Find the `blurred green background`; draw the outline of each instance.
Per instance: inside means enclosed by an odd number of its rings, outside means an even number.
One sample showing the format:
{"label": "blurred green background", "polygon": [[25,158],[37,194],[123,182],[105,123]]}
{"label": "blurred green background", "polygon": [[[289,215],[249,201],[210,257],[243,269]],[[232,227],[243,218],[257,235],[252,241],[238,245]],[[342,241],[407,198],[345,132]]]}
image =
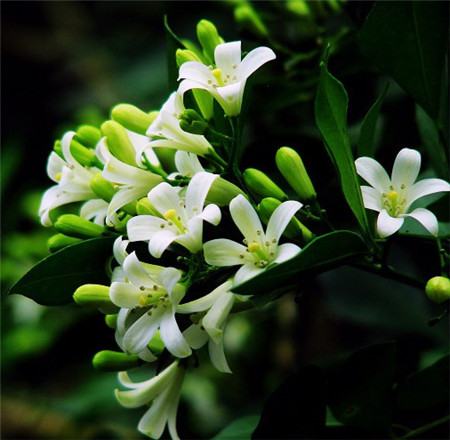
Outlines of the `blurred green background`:
{"label": "blurred green background", "polygon": [[[98,124],[108,117],[110,107],[120,102],[129,102],[147,110],[158,109],[172,90],[167,79],[167,46],[162,17],[167,14],[172,29],[180,36],[194,38],[196,22],[203,17],[214,21],[225,40],[244,39],[247,48],[258,44],[273,45],[280,59],[264,73],[269,86],[252,95],[246,136],[249,146],[243,164],[258,167],[277,178],[272,162],[276,148],[284,144],[299,148],[329,215],[346,226],[350,216],[342,212],[343,198],[336,190],[335,177],[314,125],[312,107],[318,69],[318,55],[325,41],[335,41],[337,49],[329,68],[343,81],[350,94],[350,119],[354,132],[387,79],[380,76],[358,50],[355,34],[371,6],[371,2],[351,2],[336,8],[318,2],[309,17],[295,10],[295,2],[254,2],[271,29],[271,41],[234,19],[234,2],[2,2],[2,215],[2,438],[53,439],[140,438],[135,428],[144,409],[125,410],[114,399],[113,390],[117,385],[115,373],[94,372],[89,360],[100,349],[116,349],[113,334],[104,324],[101,315],[75,307],[45,308],[22,296],[5,296],[9,287],[47,253],[46,240],[53,233],[40,226],[37,214],[41,193],[51,184],[45,173],[45,163],[54,141],[65,130],[83,123]],[[187,376],[179,411],[179,431],[182,438],[209,438],[237,417],[259,413],[267,396],[297,365],[326,360],[369,343],[394,339],[399,341],[400,369],[404,374],[430,364],[448,349],[447,322],[429,328],[427,321],[441,311],[426,300],[423,292],[346,267],[304,282],[304,287],[259,310],[239,314],[230,320],[226,335],[227,352],[234,375],[220,375],[205,362]],[[398,149],[406,145],[421,150],[422,142],[415,124],[415,104],[393,83],[384,106],[379,136],[379,157],[389,168]],[[392,259],[424,279],[435,274],[437,261],[410,257],[431,252],[428,242],[396,244]],[[440,206],[448,222],[447,198]]]}

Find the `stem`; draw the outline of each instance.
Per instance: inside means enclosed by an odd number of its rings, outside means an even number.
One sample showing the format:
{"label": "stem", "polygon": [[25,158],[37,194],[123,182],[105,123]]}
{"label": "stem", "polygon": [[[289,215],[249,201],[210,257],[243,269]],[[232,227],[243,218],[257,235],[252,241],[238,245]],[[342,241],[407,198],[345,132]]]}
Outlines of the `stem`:
{"label": "stem", "polygon": [[409,432],[405,435],[401,437],[400,438],[400,439],[404,439],[413,438],[434,428],[450,420],[450,415],[448,415],[428,424],[422,426]]}
{"label": "stem", "polygon": [[439,256],[440,267],[441,271],[441,275],[445,276],[446,274],[446,266],[445,259],[443,253],[444,249],[443,249],[441,241],[439,237],[435,237],[435,241],[436,243]]}
{"label": "stem", "polygon": [[410,276],[397,271],[389,266],[384,266],[378,267],[374,266],[370,266],[362,264],[354,264],[353,266],[359,269],[385,277],[417,288],[423,289],[425,283]]}

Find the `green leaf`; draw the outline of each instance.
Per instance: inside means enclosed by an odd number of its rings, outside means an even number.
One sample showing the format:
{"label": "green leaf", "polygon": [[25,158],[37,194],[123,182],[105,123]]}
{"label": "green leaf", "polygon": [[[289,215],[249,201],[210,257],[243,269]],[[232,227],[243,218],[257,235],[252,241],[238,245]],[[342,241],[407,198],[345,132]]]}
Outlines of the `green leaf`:
{"label": "green leaf", "polygon": [[[390,428],[392,412],[392,390],[394,377],[396,353],[395,343],[390,343],[377,344],[364,348],[352,354],[335,370],[330,372],[329,385],[329,406],[337,420],[345,425],[357,428],[362,428],[374,433],[386,434]],[[377,438],[386,438],[382,436]]]}
{"label": "green leaf", "polygon": [[384,73],[391,75],[403,89],[415,99],[427,112],[432,118],[437,119],[439,109],[441,80],[447,46],[448,18],[448,2],[408,1],[382,1],[376,3],[369,15],[360,33],[360,40],[363,51],[372,62]]}
{"label": "green leaf", "polygon": [[293,286],[299,282],[298,275],[312,271],[323,271],[340,265],[346,262],[353,257],[367,252],[367,248],[360,235],[349,231],[341,230],[322,235],[316,238],[306,245],[300,253],[295,257],[283,263],[276,265],[270,267],[259,275],[233,288],[233,291],[240,294],[260,294],[281,288],[286,289]]}
{"label": "green leaf", "polygon": [[216,435],[212,440],[251,440],[251,435],[255,428],[258,422],[259,417],[255,415],[243,417],[234,421]]}
{"label": "green leaf", "polygon": [[20,294],[30,298],[42,305],[54,306],[71,303],[73,293],[80,285],[88,283],[97,284],[109,284],[109,279],[106,272],[106,263],[112,255],[113,243],[116,237],[100,237],[91,239],[66,247],[42,260],[23,276],[10,290],[9,294]]}
{"label": "green leaf", "polygon": [[382,104],[389,88],[389,83],[387,83],[381,94],[366,114],[362,122],[357,148],[359,157],[363,156],[374,157],[376,146],[376,130]]}
{"label": "green leaf", "polygon": [[348,204],[355,216],[362,230],[367,237],[370,236],[368,220],[363,204],[361,192],[359,183],[352,154],[347,126],[347,118],[348,98],[344,85],[328,72],[326,61],[321,62],[321,70],[319,83],[315,101],[315,115],[316,123],[324,141],[328,152],[331,157],[338,172],[343,193]]}

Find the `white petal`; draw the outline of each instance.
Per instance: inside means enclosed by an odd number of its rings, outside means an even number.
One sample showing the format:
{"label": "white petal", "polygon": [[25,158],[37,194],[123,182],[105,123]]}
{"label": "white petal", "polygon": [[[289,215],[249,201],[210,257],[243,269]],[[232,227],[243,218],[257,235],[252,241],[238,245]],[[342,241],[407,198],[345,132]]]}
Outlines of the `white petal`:
{"label": "white petal", "polygon": [[263,228],[260,220],[255,210],[248,200],[243,195],[237,195],[230,203],[230,213],[236,225],[247,240],[249,244],[252,242],[256,242],[263,245]]}
{"label": "white petal", "polygon": [[379,212],[383,209],[382,204],[382,194],[376,189],[372,187],[363,185],[361,188],[362,195],[365,208],[377,211]]}
{"label": "white petal", "polygon": [[400,229],[404,221],[404,218],[398,218],[392,217],[388,214],[386,210],[382,210],[378,216],[377,223],[377,232],[381,238],[385,238],[393,234]]}
{"label": "white petal", "polygon": [[126,250],[127,247],[129,243],[129,241],[123,239],[123,236],[119,236],[114,242],[113,249],[113,254],[115,259],[119,264],[123,264],[123,262],[128,254]]}
{"label": "white petal", "polygon": [[421,156],[419,152],[413,149],[403,148],[398,154],[394,162],[392,174],[392,184],[397,191],[403,187],[410,187],[415,181],[419,173],[421,164]]}
{"label": "white petal", "polygon": [[221,219],[221,213],[220,209],[217,205],[213,204],[209,204],[211,205],[206,206],[201,215],[201,218],[209,223],[214,225],[216,226],[220,223]]}
{"label": "white petal", "polygon": [[200,251],[202,247],[202,243],[203,221],[200,215],[192,218],[188,221],[187,228],[188,232],[184,234],[177,237],[176,241],[187,249],[192,253],[196,253]]}
{"label": "white petal", "polygon": [[[188,79],[193,81],[197,83],[207,85],[209,80],[213,84],[217,83],[216,79],[209,68],[202,63],[194,61],[190,61],[182,64],[179,69],[179,75],[178,79]],[[184,94],[179,88],[178,93],[182,95]]]}
{"label": "white petal", "polygon": [[184,176],[191,177],[195,175],[198,172],[204,171],[204,170],[198,158],[195,154],[184,151],[177,151],[175,155],[175,165],[179,173]]}
{"label": "white petal", "polygon": [[55,152],[51,152],[48,159],[47,166],[47,173],[50,178],[55,182],[59,182],[60,176],[62,172],[62,170],[66,164],[62,158],[57,154]]}
{"label": "white petal", "polygon": [[227,362],[224,351],[224,347],[223,336],[217,344],[211,339],[208,344],[209,354],[212,363],[217,370],[224,373],[232,373],[232,372]]}
{"label": "white petal", "polygon": [[139,288],[129,283],[119,282],[113,282],[110,287],[109,294],[111,301],[116,305],[120,307],[127,308],[134,308],[139,304],[139,300],[142,294]]}
{"label": "white petal", "polygon": [[130,241],[145,241],[150,240],[155,233],[161,232],[161,225],[166,225],[167,221],[158,217],[153,216],[149,215],[139,215],[130,219],[127,223],[127,234]]}
{"label": "white petal", "polygon": [[101,199],[92,199],[83,204],[80,210],[80,216],[88,220],[94,219],[95,224],[104,225],[104,219],[105,219],[108,207],[108,203]]}
{"label": "white petal", "polygon": [[176,234],[172,231],[168,230],[164,230],[157,233],[153,235],[153,236],[149,242],[149,251],[152,256],[156,258],[160,258],[162,254],[173,241],[177,238]]}
{"label": "white petal", "polygon": [[266,47],[258,47],[247,54],[242,61],[238,68],[238,76],[244,78],[248,78],[250,75],[264,64],[276,58],[275,54],[270,48]]}
{"label": "white petal", "polygon": [[170,388],[167,388],[158,396],[140,420],[138,426],[138,430],[146,436],[152,439],[159,439],[162,435],[168,419],[168,410],[170,406]]}
{"label": "white petal", "polygon": [[151,187],[150,185],[144,187],[140,186],[124,187],[115,193],[108,207],[108,217],[109,223],[113,224],[114,214],[121,208],[130,202],[134,202],[145,196]]}
{"label": "white petal", "polygon": [[236,75],[236,70],[241,62],[241,41],[234,41],[236,42],[231,42],[220,44],[216,46],[214,54],[215,62],[216,66],[220,69],[226,74],[232,75]]}
{"label": "white petal", "polygon": [[84,179],[88,182],[92,176],[90,172],[85,168],[79,164],[77,160],[72,155],[70,147],[72,140],[76,133],[72,131],[68,131],[70,132],[65,133],[61,141],[61,146],[63,155],[67,163],[69,163],[74,170]]}
{"label": "white petal", "polygon": [[170,210],[175,209],[175,210],[179,209],[180,199],[179,195],[180,189],[179,187],[172,187],[169,183],[163,182],[152,189],[148,194],[148,198],[154,207],[162,214],[163,214]]}
{"label": "white petal", "polygon": [[209,338],[208,334],[203,330],[202,331],[201,325],[193,324],[187,328],[183,333],[184,338],[191,347],[197,350],[201,348],[204,344],[205,345]]}
{"label": "white petal", "polygon": [[264,268],[256,267],[253,263],[249,263],[242,266],[236,273],[234,279],[234,284],[237,285],[242,283],[245,281],[254,277],[265,270]]}
{"label": "white petal", "polygon": [[216,301],[211,308],[204,317],[202,321],[202,324],[206,331],[216,344],[218,343],[222,337],[223,333],[223,327],[228,316],[233,306],[235,297],[231,292],[224,292]]}
{"label": "white petal", "polygon": [[357,173],[372,186],[380,192],[384,192],[388,191],[391,184],[389,177],[384,168],[375,160],[371,158],[367,157],[360,157],[355,162]]}
{"label": "white petal", "polygon": [[293,201],[286,201],[279,205],[272,214],[267,225],[266,238],[269,242],[273,242],[274,239],[277,244],[279,239],[291,220],[295,214],[302,206],[301,202]]}
{"label": "white petal", "polygon": [[175,318],[174,314],[170,312],[166,312],[162,318],[160,326],[160,334],[163,341],[166,347],[170,353],[177,357],[182,358],[189,356],[192,352],[188,344],[184,338],[179,328]]}
{"label": "white petal", "polygon": [[218,176],[214,174],[206,172],[200,172],[196,173],[189,183],[186,193],[186,210],[189,217],[196,215],[198,215],[202,212],[205,200],[211,186],[214,181]]}
{"label": "white petal", "polygon": [[300,247],[294,244],[290,243],[286,243],[279,246],[278,246],[276,258],[274,260],[275,263],[281,263],[290,259],[294,257],[300,253],[301,249]]}
{"label": "white petal", "polygon": [[137,288],[142,286],[147,287],[151,287],[154,285],[154,281],[150,277],[138,259],[134,251],[125,258],[123,265],[124,270],[128,278]]}
{"label": "white petal", "polygon": [[151,187],[156,185],[162,181],[162,177],[149,171],[132,166],[120,161],[113,156],[110,157],[102,173],[103,177],[111,182],[129,185],[147,185]]}
{"label": "white petal", "polygon": [[218,101],[228,116],[235,116],[239,115],[241,109],[242,101],[245,85],[245,81],[237,81],[237,82],[221,87],[217,87],[216,91],[220,98]]}
{"label": "white petal", "polygon": [[423,208],[418,208],[409,213],[404,215],[407,217],[411,217],[413,218],[423,225],[424,228],[428,231],[434,236],[438,236],[438,222],[436,216],[432,212],[427,209]]}
{"label": "white petal", "polygon": [[408,189],[407,195],[408,207],[416,200],[424,196],[440,192],[445,192],[450,191],[450,184],[442,179],[432,178],[424,179],[415,183]]}
{"label": "white petal", "polygon": [[157,357],[153,355],[153,353],[146,347],[145,349],[138,353],[138,357],[146,362],[153,362],[158,359],[157,358]]}
{"label": "white petal", "polygon": [[211,265],[220,267],[238,265],[245,263],[246,259],[245,259],[247,248],[238,243],[228,239],[217,239],[206,242],[203,247],[204,251],[204,257],[206,262]]}
{"label": "white petal", "polygon": [[175,286],[180,279],[182,274],[181,271],[172,267],[167,267],[169,268],[164,268],[161,272],[159,276],[159,280],[169,294],[169,297],[173,291]]}
{"label": "white petal", "polygon": [[[206,83],[192,80],[190,79],[184,79],[180,84],[178,90],[179,93],[183,94],[188,91],[194,89],[202,89],[207,91],[213,96],[217,98],[218,96],[216,89]],[[211,73],[211,80],[212,84],[216,84],[216,80]],[[184,63],[181,67],[182,67],[188,63]]]}

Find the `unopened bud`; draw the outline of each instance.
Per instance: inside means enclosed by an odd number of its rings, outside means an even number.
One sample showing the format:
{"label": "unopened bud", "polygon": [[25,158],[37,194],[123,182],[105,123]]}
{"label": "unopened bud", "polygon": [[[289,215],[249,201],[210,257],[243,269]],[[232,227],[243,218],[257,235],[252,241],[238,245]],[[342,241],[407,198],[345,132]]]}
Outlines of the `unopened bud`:
{"label": "unopened bud", "polygon": [[148,345],[148,347],[152,352],[155,356],[159,356],[163,351],[165,347],[165,345],[160,335],[160,331],[158,330],[155,334],[151,340]]}
{"label": "unopened bud", "polygon": [[176,54],[176,58],[177,66],[179,67],[186,62],[191,61],[202,62],[202,61],[193,51],[185,49],[177,49]]}
{"label": "unopened bud", "polygon": [[450,279],[446,277],[442,276],[436,276],[427,281],[425,289],[426,293],[429,299],[434,302],[440,304],[450,300]]}
{"label": "unopened bud", "polygon": [[104,313],[110,314],[118,311],[118,308],[111,302],[109,294],[109,287],[107,286],[95,284],[86,284],[81,286],[74,292],[73,297],[75,303],[81,306],[100,308]]}
{"label": "unopened bud", "polygon": [[162,167],[166,172],[170,173],[176,171],[175,158],[176,150],[172,148],[162,147],[158,147],[153,150],[155,153]]}
{"label": "unopened bud", "polygon": [[136,213],[139,215],[146,215],[159,216],[159,212],[155,209],[147,197],[144,197],[139,200],[136,205]]}
{"label": "unopened bud", "polygon": [[116,314],[108,314],[106,315],[105,316],[105,323],[109,328],[114,329],[116,328],[117,324],[118,315]]}
{"label": "unopened bud", "polygon": [[132,105],[128,104],[119,104],[114,107],[111,112],[111,116],[113,120],[119,123],[124,127],[129,130],[140,134],[145,135],[148,128],[155,119],[151,114],[147,113]]}
{"label": "unopened bud", "polygon": [[71,214],[64,214],[59,217],[56,221],[54,225],[56,230],[61,233],[67,235],[71,237],[86,238],[91,238],[101,236],[105,232],[105,228],[102,226],[91,222],[77,215]]}
{"label": "unopened bud", "polygon": [[100,198],[108,202],[110,202],[116,191],[115,190],[113,185],[109,181],[104,178],[100,172],[92,178],[90,182],[90,186],[93,192]]}
{"label": "unopened bud", "polygon": [[63,158],[62,147],[61,141],[60,140],[56,140],[54,143],[53,149],[56,154],[62,158]]}
{"label": "unopened bud", "polygon": [[124,127],[115,121],[105,121],[101,127],[102,132],[106,137],[106,142],[111,153],[118,159],[126,163],[134,166],[136,165],[135,158],[135,151]]}
{"label": "unopened bud", "polygon": [[208,91],[200,89],[192,89],[193,96],[199,108],[204,119],[208,121],[214,116],[214,100],[212,96]]}
{"label": "unopened bud", "polygon": [[[293,217],[285,230],[284,235],[290,239],[295,238],[300,238],[305,243],[309,242],[314,238],[314,234],[304,225],[295,217]],[[268,223],[271,216],[277,207],[281,204],[280,200],[273,198],[264,198],[258,206],[258,212],[260,216],[262,221],[266,224]]]}
{"label": "unopened bud", "polygon": [[234,11],[235,21],[245,26],[260,36],[264,37],[268,35],[267,29],[262,21],[260,17],[250,4],[246,2],[247,3],[242,3],[237,6]]}
{"label": "unopened bud", "polygon": [[70,145],[70,150],[74,158],[82,165],[88,167],[94,166],[96,165],[102,167],[97,158],[94,150],[86,147],[78,142],[77,140],[73,139]]}
{"label": "unopened bud", "polygon": [[181,129],[187,132],[200,135],[205,133],[206,129],[208,128],[208,124],[195,110],[191,109],[186,109],[181,115],[179,119]]}
{"label": "unopened bud", "polygon": [[50,252],[53,253],[67,246],[78,243],[82,241],[81,239],[64,235],[64,234],[59,233],[50,237],[47,242],[47,245]]}
{"label": "unopened bud", "polygon": [[253,168],[249,168],[244,171],[243,176],[245,182],[249,189],[256,194],[262,197],[273,197],[282,200],[286,200],[287,196],[281,188],[269,178],[266,174],[261,171]]}
{"label": "unopened bud", "polygon": [[276,154],[276,163],[279,170],[288,183],[294,190],[302,201],[309,201],[314,200],[317,196],[313,185],[306,170],[302,160],[298,153],[290,147],[281,147]]}
{"label": "unopened bud", "polygon": [[225,179],[221,177],[217,177],[213,182],[211,186],[207,195],[207,200],[209,203],[213,203],[219,206],[227,206],[231,201],[235,197],[240,194],[245,195],[243,191],[238,187],[232,183]]}
{"label": "unopened bud", "polygon": [[307,1],[305,0],[288,0],[286,3],[286,7],[288,10],[301,17],[310,17],[311,15],[311,11]]}
{"label": "unopened bud", "polygon": [[82,125],[77,129],[75,138],[82,144],[90,148],[95,148],[97,144],[101,138],[101,131],[97,128],[93,126],[87,125]]}
{"label": "unopened bud", "polygon": [[104,350],[97,353],[93,358],[92,363],[95,369],[103,371],[122,371],[139,366],[142,363],[138,356],[109,350]]}
{"label": "unopened bud", "polygon": [[209,64],[214,62],[214,53],[216,46],[224,42],[218,33],[217,29],[213,23],[204,19],[199,21],[197,25],[197,37],[203,49],[203,53]]}

